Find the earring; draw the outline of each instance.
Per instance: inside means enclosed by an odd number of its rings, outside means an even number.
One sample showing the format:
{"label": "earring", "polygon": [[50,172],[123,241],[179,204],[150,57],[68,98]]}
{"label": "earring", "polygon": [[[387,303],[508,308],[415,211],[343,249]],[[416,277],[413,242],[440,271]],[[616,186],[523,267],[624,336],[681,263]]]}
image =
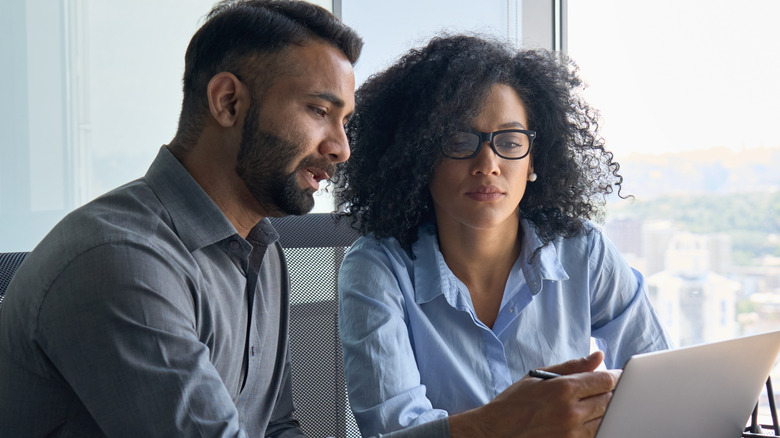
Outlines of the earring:
{"label": "earring", "polygon": [[529,183],[530,182],[533,182],[537,180],[537,174],[535,173],[531,173],[528,178]]}

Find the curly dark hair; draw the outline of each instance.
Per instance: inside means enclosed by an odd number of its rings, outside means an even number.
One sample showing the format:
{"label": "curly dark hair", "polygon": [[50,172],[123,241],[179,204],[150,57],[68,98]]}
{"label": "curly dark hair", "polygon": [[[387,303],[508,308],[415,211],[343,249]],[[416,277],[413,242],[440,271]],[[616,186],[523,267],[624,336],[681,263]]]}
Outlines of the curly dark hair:
{"label": "curly dark hair", "polygon": [[606,195],[622,184],[619,168],[598,133],[598,114],[577,93],[583,86],[575,64],[563,55],[543,50],[516,50],[511,45],[485,36],[465,35],[438,35],[424,47],[411,50],[385,71],[371,76],[356,92],[356,112],[346,128],[352,149],[352,158],[340,166],[334,191],[342,215],[351,217],[353,227],[363,234],[373,233],[376,238],[395,237],[410,254],[420,225],[435,219],[429,185],[435,167],[444,157],[439,146],[456,132],[469,128],[471,120],[479,113],[481,103],[494,84],[508,84],[518,93],[527,111],[529,128],[538,132],[532,150],[533,168],[539,180],[528,184],[520,205],[521,216],[532,221],[545,245],[558,236],[571,237],[587,231],[584,219],[602,220]]}

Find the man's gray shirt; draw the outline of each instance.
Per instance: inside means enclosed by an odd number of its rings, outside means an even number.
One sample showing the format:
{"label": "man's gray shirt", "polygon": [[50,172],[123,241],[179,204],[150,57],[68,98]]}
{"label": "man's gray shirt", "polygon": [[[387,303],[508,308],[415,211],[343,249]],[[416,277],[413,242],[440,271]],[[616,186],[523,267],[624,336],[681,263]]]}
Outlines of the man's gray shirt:
{"label": "man's gray shirt", "polygon": [[145,177],[119,188],[74,211],[58,224],[30,255],[11,282],[0,318],[0,436],[190,436],[261,436],[285,430],[292,436],[303,435],[293,419],[287,338],[289,288],[286,269],[274,228],[264,219],[244,239],[167,148],[163,147]]}
{"label": "man's gray shirt", "polygon": [[[265,218],[243,239],[220,210],[166,147],[162,147],[145,177],[114,190],[71,213],[56,226],[31,253],[10,284],[0,316],[0,436],[120,437],[303,436],[293,416],[288,350],[289,285],[285,262],[273,227]],[[449,436],[445,420],[416,429],[393,433],[393,437]]]}

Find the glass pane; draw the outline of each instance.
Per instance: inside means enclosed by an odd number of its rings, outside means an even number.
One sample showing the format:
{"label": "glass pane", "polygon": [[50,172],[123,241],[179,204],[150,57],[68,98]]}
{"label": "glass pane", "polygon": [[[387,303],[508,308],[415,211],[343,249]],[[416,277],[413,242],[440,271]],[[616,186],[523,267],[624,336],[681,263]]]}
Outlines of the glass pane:
{"label": "glass pane", "polygon": [[[718,340],[780,328],[780,146],[776,123],[780,118],[780,57],[780,30],[774,20],[780,13],[780,2],[772,0],[739,1],[681,1],[628,2],[616,0],[595,0],[586,2],[568,2],[568,50],[589,86],[585,95],[603,116],[602,131],[625,176],[624,193],[636,196],[633,202],[611,198],[606,231],[629,261],[646,275],[652,303],[678,346]],[[760,398],[761,424],[769,424],[766,392]],[[780,379],[779,369],[772,370],[773,381]]]}
{"label": "glass pane", "polygon": [[734,1],[684,1],[628,2],[617,0],[568,2],[568,52],[581,68],[581,75],[588,84],[585,96],[603,114],[602,131],[625,176],[624,193],[636,196],[635,202],[611,199],[607,232],[632,264],[646,275],[658,311],[679,346],[780,328],[780,192],[780,140],[776,128],[780,113],[780,58],[780,30],[773,21],[780,13],[780,3],[773,0],[758,0],[747,4]]}
{"label": "glass pane", "polygon": [[[636,196],[633,202],[611,198],[606,231],[632,265],[646,275],[652,303],[677,344],[681,346],[780,329],[780,158],[780,136],[776,133],[780,114],[780,57],[780,29],[775,22],[780,13],[780,2],[769,0],[745,2],[719,0],[632,2],[617,0],[594,0],[586,2],[568,1],[568,49],[589,86],[585,94],[603,116],[602,132],[620,164],[625,180],[624,193]],[[761,424],[771,424],[765,390],[759,399]],[[772,370],[773,381],[780,381],[780,369]]]}
{"label": "glass pane", "polygon": [[481,1],[467,0],[401,0],[387,1],[341,0],[343,21],[355,28],[365,41],[364,51],[356,67],[356,78],[359,86],[370,74],[384,69],[409,49],[426,43],[433,35],[444,30],[451,32],[476,32],[492,34],[519,43],[522,37],[522,2],[518,0],[485,0]]}
{"label": "glass pane", "polygon": [[[3,0],[0,4],[0,42],[0,55],[10,68],[0,70],[0,93],[5,99],[0,120],[0,222],[0,251],[29,251],[68,212],[111,189],[144,175],[160,147],[171,140],[176,130],[181,102],[181,81],[187,44],[216,0],[153,0],[119,1]],[[332,0],[320,0],[314,2],[332,10]]]}

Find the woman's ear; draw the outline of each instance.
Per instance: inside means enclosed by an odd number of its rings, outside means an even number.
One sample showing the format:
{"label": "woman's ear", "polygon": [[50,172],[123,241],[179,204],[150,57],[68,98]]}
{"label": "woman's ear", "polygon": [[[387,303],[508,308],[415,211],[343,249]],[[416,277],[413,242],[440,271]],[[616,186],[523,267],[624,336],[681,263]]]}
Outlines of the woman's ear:
{"label": "woman's ear", "polygon": [[220,72],[211,79],[207,88],[207,94],[210,112],[213,118],[223,127],[231,127],[236,125],[239,120],[239,114],[250,105],[251,97],[247,88],[234,74],[227,72]]}

